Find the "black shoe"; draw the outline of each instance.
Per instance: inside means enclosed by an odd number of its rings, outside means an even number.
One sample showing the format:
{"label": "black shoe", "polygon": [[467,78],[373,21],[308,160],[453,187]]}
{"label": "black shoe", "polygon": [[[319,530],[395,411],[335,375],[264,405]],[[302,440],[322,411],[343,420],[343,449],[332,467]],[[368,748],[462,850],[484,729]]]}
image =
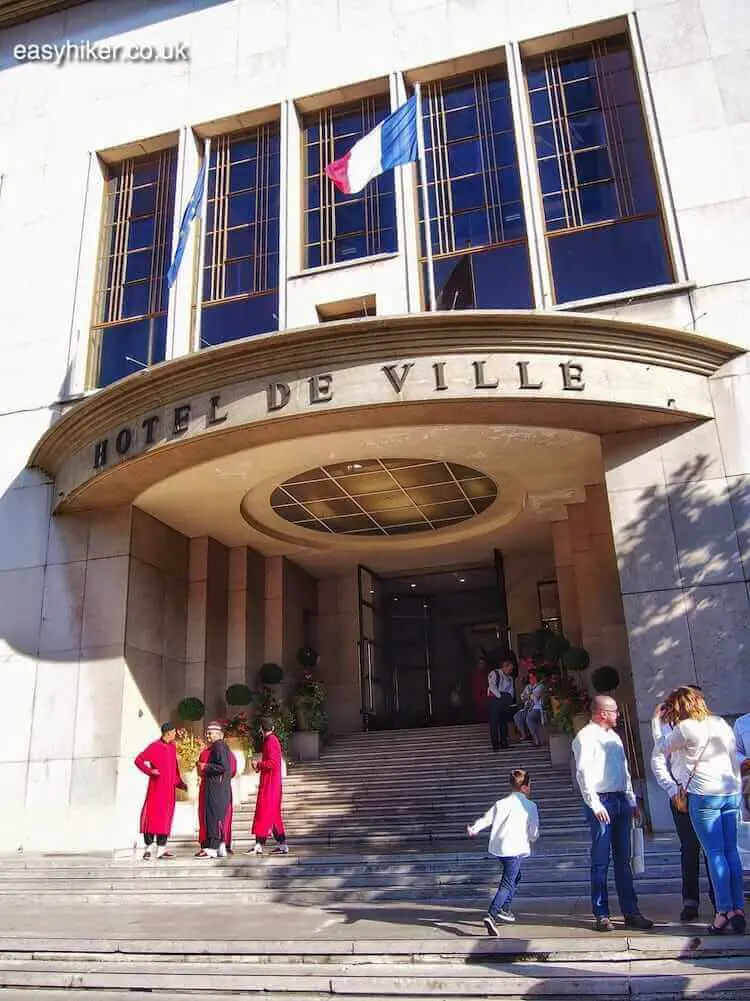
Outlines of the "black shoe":
{"label": "black shoe", "polygon": [[698,908],[692,905],[685,905],[680,914],[680,922],[687,923],[695,921],[699,918],[699,912]]}
{"label": "black shoe", "polygon": [[[711,925],[708,926],[707,931],[709,935],[721,935],[727,932],[731,932],[734,930],[731,922],[727,917],[726,912],[717,912]],[[723,919],[723,923],[717,926],[716,923],[717,918]]]}
{"label": "black shoe", "polygon": [[626,927],[642,930],[648,930],[653,928],[654,922],[646,918],[640,913],[633,914],[624,916],[624,923]]}
{"label": "black shoe", "polygon": [[614,925],[608,916],[596,917],[595,924],[595,931],[600,932],[611,932],[615,930],[615,926]]}
{"label": "black shoe", "polygon": [[746,917],[743,913],[737,913],[732,916],[730,922],[732,930],[735,934],[744,934],[747,926]]}
{"label": "black shoe", "polygon": [[492,937],[499,937],[499,930],[492,915],[487,914],[483,920],[483,922],[488,933]]}

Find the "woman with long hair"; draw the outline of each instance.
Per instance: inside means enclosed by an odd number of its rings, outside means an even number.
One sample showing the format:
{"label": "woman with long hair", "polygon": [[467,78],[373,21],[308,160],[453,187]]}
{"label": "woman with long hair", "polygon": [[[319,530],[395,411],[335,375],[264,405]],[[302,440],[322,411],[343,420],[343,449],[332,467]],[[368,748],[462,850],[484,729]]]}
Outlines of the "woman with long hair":
{"label": "woman with long hair", "polygon": [[694,688],[683,686],[674,690],[657,710],[673,729],[657,741],[657,746],[667,754],[682,752],[687,776],[685,783],[689,786],[688,809],[696,834],[707,859],[716,901],[714,922],[708,928],[709,934],[720,934],[729,931],[744,933],[746,926],[742,867],[737,845],[737,828],[739,816],[741,787],[734,734],[730,726],[721,718],[711,713],[701,692]]}

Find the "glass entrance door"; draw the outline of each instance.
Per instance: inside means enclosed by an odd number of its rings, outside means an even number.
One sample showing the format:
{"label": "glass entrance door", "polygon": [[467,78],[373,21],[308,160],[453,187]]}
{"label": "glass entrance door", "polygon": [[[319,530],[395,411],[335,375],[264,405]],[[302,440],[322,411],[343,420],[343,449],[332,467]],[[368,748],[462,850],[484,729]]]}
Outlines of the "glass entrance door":
{"label": "glass entrance door", "polygon": [[379,633],[380,625],[381,582],[376,574],[365,566],[359,565],[357,569],[358,577],[359,638],[358,643],[358,655],[360,675],[361,711],[364,730],[381,725],[383,719],[391,716],[391,683],[384,676],[382,649]]}

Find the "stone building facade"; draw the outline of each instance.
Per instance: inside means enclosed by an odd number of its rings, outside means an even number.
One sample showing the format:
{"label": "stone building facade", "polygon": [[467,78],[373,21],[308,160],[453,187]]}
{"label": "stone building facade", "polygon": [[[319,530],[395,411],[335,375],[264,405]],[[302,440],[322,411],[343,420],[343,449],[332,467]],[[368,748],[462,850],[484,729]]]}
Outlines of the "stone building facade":
{"label": "stone building facade", "polygon": [[[621,673],[620,691],[647,755],[652,705],[676,682],[700,682],[715,710],[731,718],[749,709],[750,573],[747,313],[750,296],[750,173],[743,166],[750,139],[750,7],[742,0],[283,0],[94,0],[45,6],[29,21],[11,3],[0,27],[0,257],[4,282],[0,306],[0,655],[4,685],[4,738],[0,743],[0,848],[110,847],[132,841],[142,783],[131,761],[183,695],[200,695],[210,712],[221,712],[226,685],[252,679],[262,661],[277,661],[293,672],[297,648],[309,642],[319,649],[335,733],[360,729],[371,675],[360,654],[373,631],[365,590],[437,574],[462,575],[501,564],[505,622],[511,643],[541,624],[540,585],[554,583],[564,632]],[[350,200],[335,197],[323,167],[412,94],[419,84],[424,124],[426,197],[415,165],[399,168]],[[184,212],[204,160],[205,189],[173,287],[165,280]],[[667,823],[664,801],[655,792],[648,801],[655,826]]]}

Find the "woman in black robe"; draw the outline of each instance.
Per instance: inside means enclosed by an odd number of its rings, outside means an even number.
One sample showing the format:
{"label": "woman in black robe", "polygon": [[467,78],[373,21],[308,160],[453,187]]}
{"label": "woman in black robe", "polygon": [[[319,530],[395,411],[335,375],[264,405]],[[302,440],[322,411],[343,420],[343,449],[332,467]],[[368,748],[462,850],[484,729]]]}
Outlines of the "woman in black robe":
{"label": "woman in black robe", "polygon": [[204,816],[203,821],[206,834],[205,840],[201,845],[202,849],[197,858],[217,858],[219,845],[226,842],[225,822],[232,799],[231,779],[232,769],[230,752],[223,738],[223,729],[219,723],[209,723],[206,734],[210,747],[210,753],[202,771],[202,780],[205,784]]}

